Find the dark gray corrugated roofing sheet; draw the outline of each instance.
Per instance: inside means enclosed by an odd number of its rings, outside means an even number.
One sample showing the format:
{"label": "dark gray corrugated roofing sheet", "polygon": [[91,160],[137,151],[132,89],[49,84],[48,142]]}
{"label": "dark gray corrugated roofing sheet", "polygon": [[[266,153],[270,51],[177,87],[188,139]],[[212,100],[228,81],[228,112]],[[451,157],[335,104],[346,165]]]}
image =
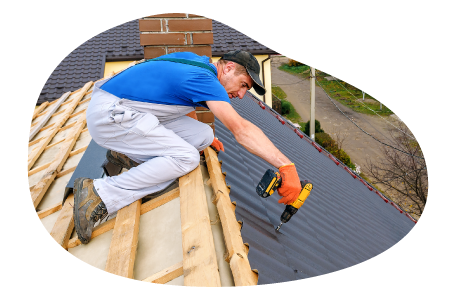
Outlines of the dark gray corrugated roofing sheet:
{"label": "dark gray corrugated roofing sheet", "polygon": [[413,227],[415,223],[389,203],[387,204],[375,191],[371,191],[360,181],[356,179],[309,143],[306,139],[302,139],[291,129],[277,120],[273,115],[259,106],[249,92],[243,99],[232,99],[232,104],[239,114],[259,127],[283,153],[295,163],[301,179],[309,179],[314,185],[313,190],[304,204],[288,223],[284,224],[279,233],[274,232],[280,221],[280,216],[285,206],[276,202],[280,197],[277,193],[266,199],[259,197],[254,189],[266,170],[273,167],[261,159],[250,153],[237,143],[233,136],[219,120],[215,120],[215,134],[224,144],[225,152],[219,152],[219,158],[222,162],[222,171],[227,173],[226,181],[231,187],[230,198],[238,204],[235,211],[237,219],[243,221],[242,236],[244,241],[250,244],[249,260],[252,268],[259,270],[259,285],[313,277],[343,269],[367,260],[383,252],[401,240]]}

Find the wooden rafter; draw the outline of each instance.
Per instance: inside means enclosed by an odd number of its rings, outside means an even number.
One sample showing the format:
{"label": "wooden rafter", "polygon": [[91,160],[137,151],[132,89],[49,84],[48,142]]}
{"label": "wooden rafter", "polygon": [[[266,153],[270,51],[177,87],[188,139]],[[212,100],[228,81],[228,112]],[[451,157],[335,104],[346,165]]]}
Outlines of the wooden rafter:
{"label": "wooden rafter", "polygon": [[182,238],[184,281],[184,285],[189,286],[204,286],[208,287],[221,286],[220,276],[218,268],[207,203],[200,165],[195,170],[179,178]]}
{"label": "wooden rafter", "polygon": [[115,224],[112,238],[105,269],[107,272],[129,278],[133,278],[133,271],[136,253],[138,238],[141,200],[138,200],[118,211]]}
{"label": "wooden rafter", "polygon": [[57,242],[61,246],[66,249],[68,248],[68,244],[69,238],[74,227],[73,212],[74,200],[74,196],[72,193],[67,199],[61,211],[55,224],[54,225],[52,230],[50,234]]}
{"label": "wooden rafter", "polygon": [[223,229],[223,232],[228,254],[227,261],[229,261],[234,280],[236,286],[256,285],[258,281],[258,275],[252,271],[247,256],[247,250],[242,240],[238,223],[234,212],[235,206],[231,201],[229,195],[229,191],[226,185],[224,177],[221,171],[221,167],[216,152],[208,146],[204,151],[212,188],[216,198],[215,202]]}

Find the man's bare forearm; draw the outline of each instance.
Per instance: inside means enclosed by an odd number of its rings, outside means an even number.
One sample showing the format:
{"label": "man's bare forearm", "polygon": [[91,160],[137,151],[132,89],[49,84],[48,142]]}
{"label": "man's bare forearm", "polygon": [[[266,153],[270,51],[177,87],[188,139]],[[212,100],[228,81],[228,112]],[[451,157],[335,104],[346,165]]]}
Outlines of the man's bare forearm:
{"label": "man's bare forearm", "polygon": [[248,121],[243,118],[241,126],[240,125],[234,133],[233,133],[238,143],[244,147],[250,152],[258,156],[274,166],[278,168],[284,165],[290,164],[291,162],[284,154],[280,152],[262,131],[262,130],[255,125]]}

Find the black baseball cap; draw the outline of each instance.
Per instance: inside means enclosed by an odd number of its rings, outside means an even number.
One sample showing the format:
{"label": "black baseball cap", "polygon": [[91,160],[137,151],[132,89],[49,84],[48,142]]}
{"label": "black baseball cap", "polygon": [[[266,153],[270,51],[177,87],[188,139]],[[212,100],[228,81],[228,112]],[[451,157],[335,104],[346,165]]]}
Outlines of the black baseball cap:
{"label": "black baseball cap", "polygon": [[253,87],[257,94],[264,95],[266,91],[261,81],[259,76],[260,70],[260,66],[256,58],[250,53],[246,51],[239,50],[235,50],[227,53],[223,55],[221,59],[234,62],[239,64],[245,67],[248,73],[254,82]]}

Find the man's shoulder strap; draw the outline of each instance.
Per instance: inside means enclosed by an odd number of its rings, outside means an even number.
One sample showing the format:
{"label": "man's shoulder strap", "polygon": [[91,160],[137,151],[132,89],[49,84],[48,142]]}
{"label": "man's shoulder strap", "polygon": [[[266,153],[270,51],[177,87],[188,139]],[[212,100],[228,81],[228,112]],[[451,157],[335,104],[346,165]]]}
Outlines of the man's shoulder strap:
{"label": "man's shoulder strap", "polygon": [[153,61],[167,61],[179,63],[196,66],[203,68],[204,68],[210,71],[215,75],[217,75],[214,69],[212,68],[208,65],[204,63],[196,61],[184,59],[174,58],[161,58],[159,57],[157,58],[146,60],[146,62]]}

